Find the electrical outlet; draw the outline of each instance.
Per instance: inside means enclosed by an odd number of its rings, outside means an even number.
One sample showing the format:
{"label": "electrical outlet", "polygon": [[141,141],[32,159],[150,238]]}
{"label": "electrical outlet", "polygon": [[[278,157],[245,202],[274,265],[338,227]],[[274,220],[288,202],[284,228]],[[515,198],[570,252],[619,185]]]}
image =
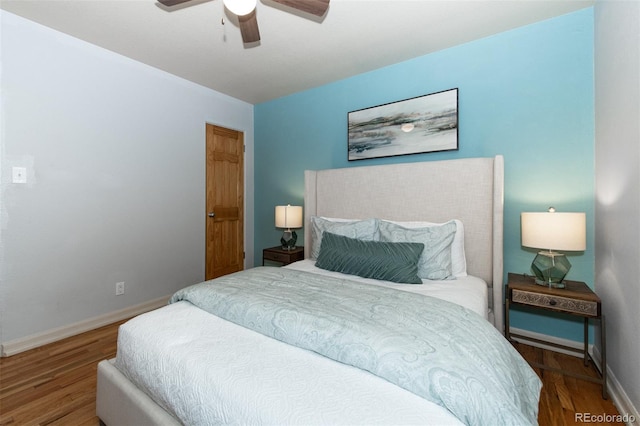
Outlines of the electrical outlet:
{"label": "electrical outlet", "polygon": [[125,291],[125,283],[123,282],[120,282],[116,283],[116,290],[115,294],[118,296],[119,295],[123,295]]}

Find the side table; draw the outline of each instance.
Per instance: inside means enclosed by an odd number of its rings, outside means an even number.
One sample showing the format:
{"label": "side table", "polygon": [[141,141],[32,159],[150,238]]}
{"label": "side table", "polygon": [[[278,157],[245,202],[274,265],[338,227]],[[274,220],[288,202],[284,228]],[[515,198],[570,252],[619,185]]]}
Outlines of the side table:
{"label": "side table", "polygon": [[266,260],[277,262],[281,263],[283,266],[304,259],[304,247],[299,246],[291,250],[286,250],[279,246],[274,247],[263,249],[263,260],[262,265],[264,266]]}
{"label": "side table", "polygon": [[[601,300],[584,282],[572,281],[564,281],[565,285],[564,289],[553,288],[536,284],[534,277],[521,274],[508,273],[507,293],[505,311],[505,336],[511,342],[513,337],[556,347],[575,352],[582,352],[585,366],[589,363],[591,356],[588,351],[589,337],[589,319],[599,320],[602,346],[602,360],[600,379],[563,370],[537,363],[531,363],[536,367],[541,368],[597,383],[602,384],[602,397],[607,400],[606,367],[606,339],[605,318],[601,311]],[[510,333],[509,309],[512,304],[528,306],[534,308],[563,313],[569,315],[578,316],[584,318],[584,345],[582,350],[559,344],[516,334]]]}

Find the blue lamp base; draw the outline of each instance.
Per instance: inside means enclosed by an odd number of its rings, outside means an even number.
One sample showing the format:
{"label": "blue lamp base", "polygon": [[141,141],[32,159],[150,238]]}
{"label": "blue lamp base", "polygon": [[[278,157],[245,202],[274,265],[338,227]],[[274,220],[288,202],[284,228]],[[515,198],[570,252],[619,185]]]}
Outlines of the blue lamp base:
{"label": "blue lamp base", "polygon": [[537,254],[532,264],[531,268],[536,278],[536,284],[554,288],[565,288],[564,279],[571,267],[570,263],[564,254],[550,251],[546,252],[542,251]]}
{"label": "blue lamp base", "polygon": [[287,229],[289,230],[284,231],[280,241],[283,250],[294,250],[296,247],[297,235],[295,231],[293,230]]}

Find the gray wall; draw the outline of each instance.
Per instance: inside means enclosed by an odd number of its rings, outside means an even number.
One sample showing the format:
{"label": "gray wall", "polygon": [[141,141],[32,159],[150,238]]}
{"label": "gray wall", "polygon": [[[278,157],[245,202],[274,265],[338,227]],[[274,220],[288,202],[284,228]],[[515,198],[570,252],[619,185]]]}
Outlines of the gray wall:
{"label": "gray wall", "polygon": [[[253,106],[181,79],[5,12],[1,12],[1,69],[2,123],[1,144],[0,343],[18,339],[99,316],[171,294],[178,288],[204,280],[205,178],[205,124],[209,122],[246,132],[246,208],[245,243],[248,255],[253,252]],[[27,184],[11,183],[12,167],[27,167]],[[115,296],[115,282],[125,281],[125,296]],[[253,265],[253,259],[249,256],[246,264]]]}
{"label": "gray wall", "polygon": [[[595,10],[595,91],[596,133],[596,278],[595,289],[603,302],[603,309],[607,322],[607,353],[609,367],[626,392],[626,401],[640,410],[640,371],[638,364],[640,349],[640,117],[640,3],[635,1],[607,1],[597,1]],[[624,415],[625,407],[619,407]]]}

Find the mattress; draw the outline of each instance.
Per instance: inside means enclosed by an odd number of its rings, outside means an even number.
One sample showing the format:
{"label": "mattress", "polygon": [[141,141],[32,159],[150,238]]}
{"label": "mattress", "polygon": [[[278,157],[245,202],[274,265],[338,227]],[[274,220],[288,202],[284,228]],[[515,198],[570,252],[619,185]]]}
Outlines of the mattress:
{"label": "mattress", "polygon": [[[210,314],[187,302],[178,302],[132,319],[120,327],[115,366],[159,405],[181,422],[188,425],[236,424],[461,424],[448,410],[360,369],[333,361],[315,353],[294,347],[244,328]],[[365,280],[373,285],[392,286],[403,290],[427,294],[460,304],[486,317],[487,286],[482,280],[472,277],[442,282],[432,282],[422,285],[403,285]],[[315,267],[313,261],[306,260],[288,266],[295,269],[318,273],[328,273]]]}

